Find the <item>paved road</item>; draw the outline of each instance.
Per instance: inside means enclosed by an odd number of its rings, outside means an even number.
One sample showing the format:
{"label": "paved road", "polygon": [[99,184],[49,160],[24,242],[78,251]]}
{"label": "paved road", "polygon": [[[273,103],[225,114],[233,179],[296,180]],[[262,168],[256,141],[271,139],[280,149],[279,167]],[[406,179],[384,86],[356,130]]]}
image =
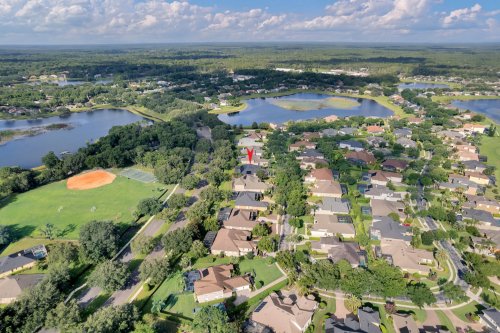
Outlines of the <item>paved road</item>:
{"label": "paved road", "polygon": [[289,223],[290,215],[286,214],[283,219],[283,223],[281,228],[279,249],[282,250],[288,250],[290,247],[288,243],[285,239],[287,235],[293,233],[293,228]]}

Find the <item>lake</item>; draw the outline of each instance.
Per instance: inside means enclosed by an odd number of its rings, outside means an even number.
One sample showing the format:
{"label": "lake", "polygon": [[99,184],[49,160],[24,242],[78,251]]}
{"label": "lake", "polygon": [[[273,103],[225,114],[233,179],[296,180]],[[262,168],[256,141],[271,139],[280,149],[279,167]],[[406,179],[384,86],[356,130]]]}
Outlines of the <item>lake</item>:
{"label": "lake", "polygon": [[262,122],[280,124],[291,120],[295,121],[322,118],[332,115],[336,115],[340,117],[352,116],[379,117],[388,117],[394,115],[391,110],[370,99],[360,99],[341,97],[348,102],[354,102],[358,101],[357,105],[352,107],[327,107],[319,109],[314,109],[306,111],[300,111],[292,110],[276,105],[276,101],[310,100],[316,103],[319,101],[329,99],[336,96],[322,94],[306,93],[299,93],[287,96],[268,98],[259,98],[246,100],[247,106],[245,110],[239,112],[219,115],[219,119],[227,124],[248,126],[255,122],[260,123]]}
{"label": "lake", "polygon": [[450,88],[450,86],[446,84],[427,83],[417,82],[413,82],[409,83],[399,83],[398,88],[402,90],[407,89],[427,89],[446,88]]}
{"label": "lake", "polygon": [[29,137],[25,137],[10,141],[0,146],[0,166],[13,166],[17,165],[26,168],[31,168],[41,165],[41,158],[50,151],[54,151],[57,155],[64,151],[75,152],[79,148],[85,146],[88,142],[92,142],[107,134],[110,129],[114,126],[124,125],[143,120],[144,118],[125,110],[118,110],[105,109],[85,112],[75,113],[62,117],[54,117],[32,120],[0,120],[0,130],[17,130],[63,123],[71,125],[71,128],[67,129],[48,131],[38,135]]}
{"label": "lake", "polygon": [[482,114],[491,119],[497,123],[500,123],[500,99],[480,99],[476,100],[461,101],[456,100],[451,103],[454,106],[458,108],[472,111],[478,113]]}

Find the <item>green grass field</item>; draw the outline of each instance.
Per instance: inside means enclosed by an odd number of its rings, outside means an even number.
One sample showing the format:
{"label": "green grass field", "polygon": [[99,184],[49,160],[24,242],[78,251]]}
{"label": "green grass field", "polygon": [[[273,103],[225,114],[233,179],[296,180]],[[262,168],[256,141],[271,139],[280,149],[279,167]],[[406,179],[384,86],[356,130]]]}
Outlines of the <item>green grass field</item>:
{"label": "green grass field", "polygon": [[330,98],[314,100],[300,99],[285,99],[287,98],[272,100],[269,102],[272,104],[288,110],[303,111],[308,111],[312,110],[328,108],[345,109],[350,109],[360,105],[360,103],[353,99],[344,98],[340,97],[330,97]]}
{"label": "green grass field", "polygon": [[488,159],[487,164],[495,167],[495,173],[496,179],[500,179],[500,137],[496,136],[496,137],[483,136],[481,139],[480,151],[481,155],[486,155]]}
{"label": "green grass field", "polygon": [[67,190],[65,181],[61,181],[44,186],[22,194],[14,196],[0,206],[0,224],[13,226],[15,237],[19,239],[26,236],[41,237],[40,228],[49,223],[53,224],[59,233],[58,238],[71,239],[77,239],[80,226],[93,220],[111,220],[117,223],[129,223],[133,221],[133,214],[138,202],[142,199],[150,197],[158,197],[167,186],[154,183],[147,184],[118,176],[113,183],[99,188],[81,191],[75,190]]}

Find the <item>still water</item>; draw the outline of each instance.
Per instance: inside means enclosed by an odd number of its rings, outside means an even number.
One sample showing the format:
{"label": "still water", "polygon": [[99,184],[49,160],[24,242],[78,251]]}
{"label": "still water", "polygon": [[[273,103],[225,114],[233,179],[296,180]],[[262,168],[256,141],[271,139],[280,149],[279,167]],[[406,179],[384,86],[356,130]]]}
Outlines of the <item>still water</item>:
{"label": "still water", "polygon": [[106,134],[114,126],[125,125],[145,119],[125,110],[117,110],[105,109],[85,112],[75,113],[68,116],[60,117],[54,117],[32,120],[0,120],[0,131],[5,130],[13,130],[26,129],[54,124],[69,124],[71,127],[67,129],[48,131],[38,135],[20,138],[6,143],[0,146],[0,166],[20,166],[25,168],[29,168],[41,165],[41,158],[50,151],[54,151],[57,154],[67,151],[74,152],[87,144],[95,141]]}
{"label": "still water", "polygon": [[241,112],[219,115],[219,119],[224,122],[231,125],[242,125],[247,126],[255,122],[259,123],[263,122],[280,124],[291,120],[295,121],[322,118],[332,115],[336,115],[340,117],[350,116],[381,117],[388,117],[393,115],[392,111],[376,102],[368,99],[358,99],[359,105],[352,108],[324,108],[315,110],[303,111],[297,111],[291,110],[272,104],[271,101],[275,99],[286,99],[315,100],[326,99],[334,96],[322,94],[304,93],[299,93],[288,96],[269,98],[259,98],[246,100],[248,107]]}

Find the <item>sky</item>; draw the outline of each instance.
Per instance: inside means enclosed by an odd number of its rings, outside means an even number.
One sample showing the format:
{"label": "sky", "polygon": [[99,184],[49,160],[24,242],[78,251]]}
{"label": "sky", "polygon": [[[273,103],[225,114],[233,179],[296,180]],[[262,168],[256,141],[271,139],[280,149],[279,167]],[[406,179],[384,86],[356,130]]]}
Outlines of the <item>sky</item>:
{"label": "sky", "polygon": [[500,42],[500,0],[319,0],[167,0],[0,0],[0,45],[33,44],[103,44],[221,42],[364,42],[429,43]]}

